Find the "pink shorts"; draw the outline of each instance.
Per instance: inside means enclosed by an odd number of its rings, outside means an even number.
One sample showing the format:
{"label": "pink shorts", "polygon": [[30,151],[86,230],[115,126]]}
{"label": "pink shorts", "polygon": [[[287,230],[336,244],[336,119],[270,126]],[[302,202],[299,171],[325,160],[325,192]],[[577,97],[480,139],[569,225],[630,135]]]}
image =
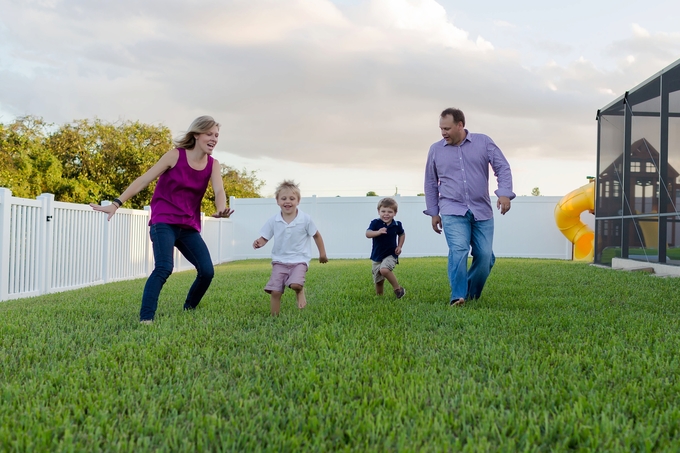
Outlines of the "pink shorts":
{"label": "pink shorts", "polygon": [[298,284],[304,287],[306,273],[308,268],[306,263],[288,263],[272,262],[272,273],[270,279],[264,289],[265,292],[270,293],[274,291],[283,293],[285,288],[293,284]]}

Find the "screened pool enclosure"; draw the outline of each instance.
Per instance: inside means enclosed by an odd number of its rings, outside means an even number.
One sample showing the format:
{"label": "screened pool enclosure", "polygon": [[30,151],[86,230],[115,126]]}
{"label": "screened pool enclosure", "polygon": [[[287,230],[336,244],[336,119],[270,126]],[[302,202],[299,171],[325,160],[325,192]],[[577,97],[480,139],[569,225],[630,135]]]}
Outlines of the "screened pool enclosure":
{"label": "screened pool enclosure", "polygon": [[613,257],[618,257],[657,263],[680,265],[680,59],[598,111],[597,184],[595,212],[595,263],[610,264]]}

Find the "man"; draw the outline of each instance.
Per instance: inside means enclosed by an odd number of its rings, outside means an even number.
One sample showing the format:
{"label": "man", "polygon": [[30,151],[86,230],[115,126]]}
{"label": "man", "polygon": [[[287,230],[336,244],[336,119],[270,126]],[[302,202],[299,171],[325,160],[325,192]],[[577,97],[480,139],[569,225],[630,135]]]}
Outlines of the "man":
{"label": "man", "polygon": [[[497,207],[503,215],[511,208],[511,201],[515,196],[512,190],[512,178],[510,166],[503,154],[490,137],[483,134],[471,133],[465,128],[465,118],[462,110],[450,108],[441,113],[440,128],[443,139],[430,147],[426,163],[424,189],[427,209],[423,212],[431,217],[433,230],[440,235],[443,229],[449,249],[448,262],[448,272],[451,288],[450,306],[462,306],[466,301],[479,298],[496,259],[492,251],[494,224],[489,192],[489,164],[493,169],[499,186],[495,193],[498,198]],[[467,260],[470,249],[473,259],[468,272]]]}

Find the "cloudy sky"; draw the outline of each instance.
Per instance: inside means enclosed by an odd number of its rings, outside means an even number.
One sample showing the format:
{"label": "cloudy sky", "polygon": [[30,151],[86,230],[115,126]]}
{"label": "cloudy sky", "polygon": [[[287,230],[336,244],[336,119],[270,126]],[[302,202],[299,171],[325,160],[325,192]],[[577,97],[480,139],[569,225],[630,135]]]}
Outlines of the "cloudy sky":
{"label": "cloudy sky", "polygon": [[440,139],[437,114],[446,107],[459,107],[466,113],[468,130],[490,134],[512,164],[516,194],[528,195],[535,186],[545,195],[563,195],[587,182],[586,176],[595,174],[596,111],[680,57],[679,1],[576,0],[569,2],[482,0],[467,2],[448,0],[120,0],[111,3],[86,0],[0,0],[0,122],[9,123],[17,116],[32,114],[58,124],[95,117],[108,121],[133,120],[167,125],[178,136],[197,115],[210,114],[223,124],[216,157],[228,165],[257,172],[267,196],[279,180],[290,177],[300,182],[304,196],[353,196],[367,193],[414,195],[422,191],[423,167],[430,144]]}

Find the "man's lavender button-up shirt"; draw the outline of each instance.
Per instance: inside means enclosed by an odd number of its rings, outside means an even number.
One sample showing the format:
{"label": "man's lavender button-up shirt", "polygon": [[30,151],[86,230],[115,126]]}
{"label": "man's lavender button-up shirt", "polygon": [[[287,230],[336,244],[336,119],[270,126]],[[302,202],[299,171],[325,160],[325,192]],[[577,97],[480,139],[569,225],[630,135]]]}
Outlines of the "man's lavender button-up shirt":
{"label": "man's lavender button-up shirt", "polygon": [[494,216],[489,194],[489,164],[494,171],[499,186],[495,193],[499,197],[504,196],[512,199],[516,196],[512,189],[512,178],[510,166],[504,155],[491,138],[483,134],[470,133],[465,129],[467,136],[460,145],[448,145],[444,139],[433,144],[430,148],[427,159],[424,184],[426,204],[425,214],[430,216],[441,215],[464,215],[469,210],[473,213],[475,220],[488,220]]}

